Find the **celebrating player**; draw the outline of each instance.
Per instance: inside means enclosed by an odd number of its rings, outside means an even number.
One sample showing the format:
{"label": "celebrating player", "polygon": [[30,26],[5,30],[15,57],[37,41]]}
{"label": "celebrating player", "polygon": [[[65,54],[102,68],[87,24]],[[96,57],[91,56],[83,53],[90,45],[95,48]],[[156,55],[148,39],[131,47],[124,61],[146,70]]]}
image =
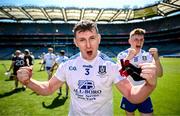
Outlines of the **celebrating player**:
{"label": "celebrating player", "polygon": [[[123,51],[118,54],[117,59],[117,60],[119,64],[121,59],[128,60],[129,60],[131,64],[135,65],[137,68],[139,64],[144,63],[149,63],[153,62],[156,65],[157,69],[156,71],[158,76],[161,77],[163,73],[163,71],[158,54],[158,50],[155,48],[150,48],[148,53],[143,50],[142,49],[144,42],[144,38],[145,30],[139,28],[132,30],[130,33],[129,44],[132,46],[126,50]],[[142,116],[146,115],[147,116],[151,116],[153,113],[153,108],[150,97],[149,97],[143,102],[139,104],[135,104],[130,102],[129,100],[124,97],[123,96],[121,103],[121,108],[125,110],[127,116],[131,116],[135,115],[134,112],[137,108],[138,109]],[[145,82],[144,80],[140,81],[134,81],[133,78],[132,79],[130,75],[128,79],[132,82],[134,86],[144,84]]]}
{"label": "celebrating player", "polygon": [[66,81],[70,89],[71,97],[70,105],[69,116],[76,116],[74,115],[83,116],[87,115],[106,116],[113,116],[112,97],[112,88],[113,82],[120,92],[129,100],[134,103],[139,103],[145,100],[154,89],[156,85],[156,67],[153,63],[149,63],[141,64],[142,71],[141,76],[146,79],[146,84],[138,88],[134,88],[127,79],[120,76],[119,71],[119,66],[115,63],[108,57],[104,54],[99,51],[98,50],[101,39],[96,23],[87,20],[83,20],[76,24],[73,31],[75,36],[74,41],[75,45],[79,48],[80,52],[72,57],[68,60],[60,65],[53,77],[49,81],[45,82],[41,82],[30,78],[31,72],[29,68],[21,68],[18,72],[18,78],[21,82],[34,91],[41,95],[50,95],[56,90],[63,85]]}

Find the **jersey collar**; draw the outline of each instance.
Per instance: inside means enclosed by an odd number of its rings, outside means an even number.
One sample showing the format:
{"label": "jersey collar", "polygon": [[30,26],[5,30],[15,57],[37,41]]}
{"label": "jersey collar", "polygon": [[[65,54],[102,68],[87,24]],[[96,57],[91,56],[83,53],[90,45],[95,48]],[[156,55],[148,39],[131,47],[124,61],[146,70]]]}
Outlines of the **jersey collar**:
{"label": "jersey collar", "polygon": [[80,57],[84,62],[89,63],[94,63],[97,59],[100,53],[99,49],[97,52],[97,56],[92,60],[87,60],[83,58],[81,52],[80,53]]}

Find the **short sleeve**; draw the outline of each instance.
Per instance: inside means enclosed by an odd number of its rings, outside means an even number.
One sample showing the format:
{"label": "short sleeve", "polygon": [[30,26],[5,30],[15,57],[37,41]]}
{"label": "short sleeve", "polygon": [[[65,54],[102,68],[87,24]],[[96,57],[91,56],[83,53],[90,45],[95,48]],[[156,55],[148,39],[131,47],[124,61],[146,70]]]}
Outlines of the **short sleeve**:
{"label": "short sleeve", "polygon": [[55,62],[56,57],[55,53],[54,55],[53,53],[53,59]]}
{"label": "short sleeve", "polygon": [[127,55],[128,54],[124,52],[120,52],[117,56],[117,62],[120,63],[120,60],[125,58]]}
{"label": "short sleeve", "polygon": [[117,64],[113,64],[112,68],[111,72],[112,71],[111,73],[113,77],[113,81],[115,84],[122,80],[124,80],[124,77],[121,76],[119,71],[121,68],[121,66]]}
{"label": "short sleeve", "polygon": [[59,64],[58,62],[59,58],[57,58],[56,57],[55,62]]}
{"label": "short sleeve", "polygon": [[61,63],[58,68],[54,75],[55,75],[55,77],[61,81],[64,81],[62,82],[66,81],[65,70],[65,68],[64,63]]}
{"label": "short sleeve", "polygon": [[47,54],[45,54],[43,59],[46,60],[47,58]]}

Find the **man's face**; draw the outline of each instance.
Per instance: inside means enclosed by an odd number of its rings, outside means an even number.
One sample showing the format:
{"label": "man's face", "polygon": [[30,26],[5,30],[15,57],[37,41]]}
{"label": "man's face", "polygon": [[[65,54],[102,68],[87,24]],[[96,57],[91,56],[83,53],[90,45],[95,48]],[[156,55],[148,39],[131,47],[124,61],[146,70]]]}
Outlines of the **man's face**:
{"label": "man's face", "polygon": [[18,56],[20,55],[20,52],[16,52],[15,55]]}
{"label": "man's face", "polygon": [[138,53],[143,46],[144,42],[144,35],[136,35],[138,34],[134,35],[129,39],[129,42],[131,46],[131,48],[134,48]]}
{"label": "man's face", "polygon": [[53,50],[52,49],[48,49],[49,54],[50,53],[53,53]]}
{"label": "man's face", "polygon": [[97,53],[97,52],[101,38],[99,34],[98,34],[94,28],[90,31],[88,30],[84,32],[77,31],[76,33],[76,37],[74,38],[74,42],[77,47],[79,48],[83,58],[87,60],[92,60],[96,57]]}

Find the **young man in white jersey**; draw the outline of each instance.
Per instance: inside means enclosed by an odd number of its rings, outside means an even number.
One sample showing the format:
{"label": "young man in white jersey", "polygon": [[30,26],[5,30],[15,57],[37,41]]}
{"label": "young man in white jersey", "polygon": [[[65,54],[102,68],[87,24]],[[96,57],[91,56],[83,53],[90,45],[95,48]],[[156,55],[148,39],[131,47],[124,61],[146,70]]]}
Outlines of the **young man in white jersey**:
{"label": "young man in white jersey", "polygon": [[[129,60],[131,64],[135,65],[137,68],[140,63],[149,63],[154,62],[152,63],[156,64],[157,70],[157,74],[160,78],[163,74],[163,71],[158,54],[158,50],[155,48],[151,48],[150,47],[149,52],[147,52],[143,50],[142,49],[144,42],[144,38],[145,30],[139,28],[135,29],[130,32],[129,43],[132,46],[126,50],[123,51],[118,54],[117,59],[117,60],[119,64],[121,59],[128,60]],[[134,112],[137,108],[142,116],[152,116],[153,114],[153,108],[152,103],[150,97],[149,97],[143,102],[139,104],[134,104],[129,101],[124,97],[123,96],[121,103],[121,108],[125,110],[127,116],[134,116],[135,114]],[[132,82],[132,84],[135,86],[144,84],[145,82],[144,80],[140,81],[135,81],[130,77],[127,78]]]}
{"label": "young man in white jersey", "polygon": [[45,62],[45,70],[47,71],[48,77],[48,81],[51,77],[51,75],[52,75],[50,70],[54,63],[56,58],[56,56],[53,52],[53,48],[48,48],[48,54],[47,52],[44,56],[43,62]]}
{"label": "young man in white jersey", "polygon": [[21,68],[18,72],[18,78],[20,82],[24,84],[31,89],[41,95],[50,95],[56,90],[63,85],[66,81],[70,90],[70,99],[71,99],[70,103],[69,116],[113,116],[113,108],[112,99],[113,97],[112,92],[113,82],[120,92],[129,99],[132,103],[139,103],[145,100],[149,95],[155,88],[156,84],[156,67],[153,63],[140,64],[142,71],[141,76],[146,79],[146,84],[138,88],[132,87],[130,83],[127,79],[120,76],[119,71],[119,66],[115,63],[108,57],[104,54],[99,51],[98,50],[101,39],[96,23],[87,20],[83,20],[76,24],[74,28],[74,37],[75,35],[74,41],[75,45],[79,48],[80,52],[69,59],[65,62],[60,64],[60,65],[53,77],[49,81],[45,82],[40,82],[35,80],[31,78],[31,74],[28,67]]}
{"label": "young man in white jersey", "polygon": [[[54,68],[60,65],[62,63],[68,60],[68,58],[69,57],[65,56],[65,51],[63,50],[62,49],[59,53],[58,57],[56,58],[55,62],[51,68],[50,70],[53,74],[53,70],[56,69]],[[66,87],[66,98],[68,98],[68,91],[69,87],[68,87],[67,83],[65,83]],[[62,95],[62,89],[60,86],[58,93],[60,95]]]}

